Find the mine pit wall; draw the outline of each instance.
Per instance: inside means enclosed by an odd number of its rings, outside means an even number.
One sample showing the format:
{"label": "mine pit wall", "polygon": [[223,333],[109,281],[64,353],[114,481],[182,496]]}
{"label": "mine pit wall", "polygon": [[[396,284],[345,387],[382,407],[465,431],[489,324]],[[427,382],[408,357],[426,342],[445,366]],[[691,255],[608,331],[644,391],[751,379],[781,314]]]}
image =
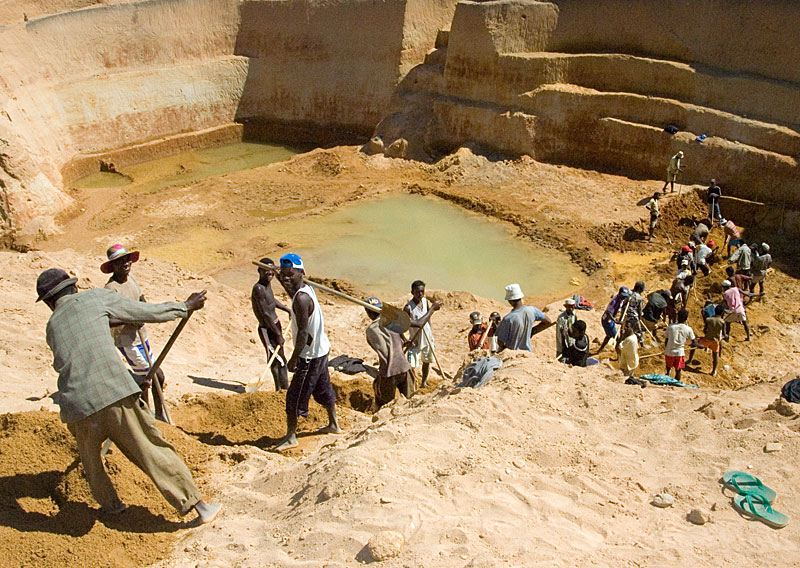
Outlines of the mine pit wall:
{"label": "mine pit wall", "polygon": [[426,53],[433,47],[438,30],[449,25],[455,6],[455,0],[338,0],[322,3],[311,0],[284,2],[257,0],[244,2],[241,7],[241,25],[234,53],[249,58],[249,71],[235,120],[244,123],[246,137],[285,141],[324,143],[327,139],[363,143],[386,112],[395,87],[408,70],[422,62]]}
{"label": "mine pit wall", "polygon": [[[550,2],[492,1],[458,3],[449,36],[444,74],[445,87],[433,105],[434,122],[427,133],[428,146],[444,153],[470,141],[512,154],[528,154],[540,160],[663,180],[669,157],[681,149],[686,155],[683,183],[704,183],[715,176],[729,194],[746,199],[800,209],[800,39],[800,3],[759,1],[739,2],[666,0],[659,2],[569,0]],[[672,137],[662,130],[669,123],[682,130]],[[709,136],[702,144],[694,140],[699,133]]]}
{"label": "mine pit wall", "polygon": [[[6,184],[9,201],[7,214],[19,229],[38,216],[54,216],[71,201],[62,191],[66,182],[88,172],[85,158],[158,140],[154,147],[168,152],[170,147],[181,148],[169,138],[181,133],[198,142],[203,138],[192,134],[222,127],[230,139],[242,132],[233,122],[247,73],[247,59],[233,55],[239,21],[238,0],[153,0],[115,3],[44,16],[0,28],[0,48],[4,54],[3,81],[8,87],[9,97],[1,102],[0,130],[14,133],[15,144],[8,149],[10,154],[25,161],[29,169],[21,177],[4,170],[12,182]],[[53,1],[54,8],[70,8],[69,2]]]}
{"label": "mine pit wall", "polygon": [[433,46],[438,30],[449,26],[457,0],[103,0],[9,0],[0,5],[0,51],[5,65],[0,70],[0,191],[0,231],[23,227],[37,216],[52,217],[69,205],[70,199],[62,190],[68,181],[97,170],[101,159],[121,166],[187,149],[247,138],[286,141],[325,143],[364,141],[386,111],[394,87],[407,71],[420,63]]}

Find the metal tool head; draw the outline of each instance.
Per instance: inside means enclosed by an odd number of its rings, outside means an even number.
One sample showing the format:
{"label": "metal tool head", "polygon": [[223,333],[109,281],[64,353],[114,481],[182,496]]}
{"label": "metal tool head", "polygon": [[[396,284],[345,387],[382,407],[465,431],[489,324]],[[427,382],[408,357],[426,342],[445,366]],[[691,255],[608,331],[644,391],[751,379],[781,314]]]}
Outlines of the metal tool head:
{"label": "metal tool head", "polygon": [[407,313],[402,310],[388,304],[384,304],[380,313],[380,325],[396,333],[405,333],[410,327],[410,319]]}

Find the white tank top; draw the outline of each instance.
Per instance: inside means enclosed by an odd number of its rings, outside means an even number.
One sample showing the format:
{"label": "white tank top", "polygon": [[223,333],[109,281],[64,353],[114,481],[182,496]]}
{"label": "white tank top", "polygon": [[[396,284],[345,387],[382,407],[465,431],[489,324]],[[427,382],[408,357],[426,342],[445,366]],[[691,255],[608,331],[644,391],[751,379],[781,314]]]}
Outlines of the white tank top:
{"label": "white tank top", "polygon": [[[427,298],[423,297],[419,303],[415,304],[413,298],[405,305],[410,309],[412,321],[420,320],[427,312],[429,308]],[[429,321],[424,327],[424,331],[420,331],[417,340],[417,345],[420,349],[424,349],[434,344],[432,328]]]}
{"label": "white tank top", "polygon": [[[328,354],[330,350],[330,343],[325,331],[324,322],[320,306],[314,290],[309,285],[305,285],[299,289],[293,297],[292,313],[295,313],[294,308],[294,301],[300,293],[308,294],[312,300],[314,308],[308,320],[307,329],[312,342],[304,346],[299,356],[305,359],[314,359]],[[298,334],[297,318],[296,315],[292,318],[292,331],[294,340],[296,341]]]}

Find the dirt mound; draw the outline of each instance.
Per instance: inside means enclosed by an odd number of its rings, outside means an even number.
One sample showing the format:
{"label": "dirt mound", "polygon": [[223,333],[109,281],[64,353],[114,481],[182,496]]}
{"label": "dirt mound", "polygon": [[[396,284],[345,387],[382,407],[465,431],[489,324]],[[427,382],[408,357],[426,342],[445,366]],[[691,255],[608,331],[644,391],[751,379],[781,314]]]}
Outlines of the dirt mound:
{"label": "dirt mound", "polygon": [[[179,406],[173,413],[175,421],[183,430],[206,444],[219,445],[232,445],[245,444],[268,449],[286,434],[285,393],[272,391],[240,394],[229,396],[222,396],[214,393],[203,395],[186,395]],[[310,405],[308,418],[299,420],[298,434],[312,432],[327,424],[327,414],[324,408],[312,401]],[[344,408],[337,408],[337,415],[341,428],[348,429],[354,422],[354,412]]]}
{"label": "dirt mound", "polygon": [[346,406],[356,411],[367,413],[372,413],[376,410],[374,392],[372,384],[373,380],[371,377],[361,374],[345,379],[333,375],[331,379],[337,398],[337,406]]}
{"label": "dirt mound", "polygon": [[696,191],[690,191],[679,196],[667,194],[661,201],[661,217],[655,231],[653,243],[647,242],[649,217],[644,216],[637,223],[619,222],[605,224],[589,229],[589,236],[605,249],[623,251],[650,252],[671,249],[687,242],[692,231],[693,223],[707,217],[707,207],[704,201]]}
{"label": "dirt mound", "polygon": [[[113,447],[107,458],[107,468],[120,496],[130,507],[125,513],[113,518],[103,517],[99,514],[78,460],[74,439],[55,413],[37,411],[0,415],[0,551],[5,566],[70,567],[97,566],[129,567],[148,565],[164,556],[171,550],[177,531],[185,526],[178,515],[164,500],[148,478]],[[208,495],[208,485],[203,480],[210,466],[211,452],[175,428],[164,426],[162,430],[169,441],[174,444],[190,468],[201,491]]]}

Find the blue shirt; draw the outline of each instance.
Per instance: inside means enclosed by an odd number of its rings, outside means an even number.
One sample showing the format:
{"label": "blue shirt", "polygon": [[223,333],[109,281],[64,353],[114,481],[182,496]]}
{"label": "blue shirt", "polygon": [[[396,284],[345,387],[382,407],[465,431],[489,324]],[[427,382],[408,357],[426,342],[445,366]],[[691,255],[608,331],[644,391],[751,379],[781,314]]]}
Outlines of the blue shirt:
{"label": "blue shirt", "polygon": [[496,337],[504,344],[507,349],[532,351],[530,340],[532,330],[536,323],[545,319],[544,313],[536,307],[530,306],[522,306],[513,310],[503,318],[496,332]]}

